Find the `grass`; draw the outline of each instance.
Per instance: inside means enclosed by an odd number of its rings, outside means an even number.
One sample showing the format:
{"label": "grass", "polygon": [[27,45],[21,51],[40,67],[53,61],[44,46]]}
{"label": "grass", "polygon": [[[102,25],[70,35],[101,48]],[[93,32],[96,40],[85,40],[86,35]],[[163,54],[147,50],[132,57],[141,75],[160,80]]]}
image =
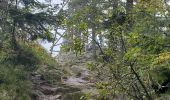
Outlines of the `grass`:
{"label": "grass", "polygon": [[[44,66],[47,66],[48,70],[46,71],[50,71],[54,69],[54,67],[57,71],[56,66],[58,66],[58,65],[54,59],[38,44],[34,42],[25,43],[23,42],[19,42],[18,44],[18,48],[19,47],[17,51],[12,50],[8,45],[3,46],[0,50],[0,94],[0,100],[31,100],[32,94],[32,83],[30,79],[30,74],[33,72],[35,72],[40,69],[43,69]],[[42,71],[39,72],[48,78],[47,79],[51,80],[51,82],[55,78],[53,73],[50,73],[50,74],[45,71],[47,69],[45,69]],[[58,74],[55,75],[58,76]]]}

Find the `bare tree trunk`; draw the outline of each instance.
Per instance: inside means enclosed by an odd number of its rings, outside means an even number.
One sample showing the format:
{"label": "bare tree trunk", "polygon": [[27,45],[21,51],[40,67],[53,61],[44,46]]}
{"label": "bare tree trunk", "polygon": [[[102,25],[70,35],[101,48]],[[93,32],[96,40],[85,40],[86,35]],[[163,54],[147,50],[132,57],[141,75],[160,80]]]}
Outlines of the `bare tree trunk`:
{"label": "bare tree trunk", "polygon": [[126,9],[128,12],[132,11],[133,7],[133,4],[134,0],[127,0],[126,5]]}
{"label": "bare tree trunk", "polygon": [[[136,62],[136,58],[134,61],[129,63],[129,68],[130,66],[131,71],[133,74],[133,76],[134,74],[139,83],[142,87],[145,93],[147,100],[153,100],[148,91],[145,85],[144,84],[144,83],[141,79],[138,73],[135,71],[134,66]],[[124,39],[122,37],[122,41],[121,39],[123,45],[122,45],[124,49],[124,52],[127,53]],[[126,63],[128,63],[127,61]]]}
{"label": "bare tree trunk", "polygon": [[131,13],[133,9],[133,4],[134,0],[127,0],[126,5],[126,10],[128,17],[127,15],[128,23],[128,30],[130,31],[131,30],[133,25],[132,14]]}
{"label": "bare tree trunk", "polygon": [[100,47],[102,48],[104,44],[103,43],[103,38],[101,33],[101,31],[99,35]]}
{"label": "bare tree trunk", "polygon": [[96,41],[95,43],[96,39],[96,32],[95,34],[96,30],[94,24],[92,27],[92,49],[93,57],[95,60],[97,56],[96,53]]}
{"label": "bare tree trunk", "polygon": [[[118,43],[119,45],[118,41],[119,41],[116,37],[118,36],[115,36],[114,32],[110,32],[109,37],[108,45],[111,50],[114,51],[118,48]],[[113,12],[112,16],[113,18],[117,16],[118,12],[117,14],[118,2],[120,0],[116,0],[112,1],[113,3],[112,4]],[[112,21],[111,26],[114,22],[116,21]],[[111,19],[114,20],[116,19]]]}
{"label": "bare tree trunk", "polygon": [[[16,22],[14,17],[13,22],[13,24],[11,32],[11,44],[13,49],[16,50],[17,48],[16,35]],[[18,9],[18,0],[16,0],[15,3],[15,9]]]}
{"label": "bare tree trunk", "polygon": [[14,50],[18,49],[17,48],[16,36],[15,32],[17,31],[15,31],[16,23],[14,19],[13,24],[11,35],[11,45]]}
{"label": "bare tree trunk", "polygon": [[51,57],[54,51],[54,48],[57,42],[56,43],[57,35],[57,29],[55,29],[54,38],[52,42],[52,46],[50,47],[50,51]]}
{"label": "bare tree trunk", "polygon": [[113,4],[112,8],[113,6],[113,10],[116,10],[118,6],[118,1],[120,0],[114,0]]}

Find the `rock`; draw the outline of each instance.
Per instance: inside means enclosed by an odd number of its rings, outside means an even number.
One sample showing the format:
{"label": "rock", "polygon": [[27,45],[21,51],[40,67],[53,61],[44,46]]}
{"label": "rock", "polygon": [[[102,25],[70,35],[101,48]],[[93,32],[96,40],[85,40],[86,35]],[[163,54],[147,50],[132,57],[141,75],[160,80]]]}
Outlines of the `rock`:
{"label": "rock", "polygon": [[71,71],[77,75],[83,71],[84,69],[83,70],[80,66],[74,65],[70,68],[71,70]]}
{"label": "rock", "polygon": [[56,91],[58,93],[62,93],[62,94],[76,92],[81,90],[78,88],[73,87],[69,86],[64,86],[66,87],[62,86],[60,87],[58,87]]}
{"label": "rock", "polygon": [[46,95],[48,96],[43,96],[38,99],[35,100],[61,100],[62,96],[61,98],[61,95]]}
{"label": "rock", "polygon": [[62,76],[61,79],[63,81],[65,81],[69,78],[66,76]]}
{"label": "rock", "polygon": [[63,94],[67,93],[80,91],[80,89],[74,87],[68,86],[60,86],[56,87],[46,86],[41,86],[40,89],[41,92],[46,95],[53,95],[61,93]]}
{"label": "rock", "polygon": [[108,100],[129,100],[127,96],[124,94],[119,94],[115,95],[115,96],[111,98],[111,96],[107,97],[110,99]]}
{"label": "rock", "polygon": [[40,86],[40,90],[43,94],[48,95],[56,94],[58,88],[47,86],[43,85],[45,86]]}
{"label": "rock", "polygon": [[84,94],[81,92],[72,92],[74,93],[69,93],[63,96],[64,97],[60,100],[80,100],[80,99]]}
{"label": "rock", "polygon": [[62,96],[60,95],[56,95],[56,99],[61,99]]}
{"label": "rock", "polygon": [[65,84],[74,85],[75,86],[79,86],[83,85],[87,83],[86,81],[81,79],[82,78],[70,77],[65,81]]}
{"label": "rock", "polygon": [[31,96],[32,100],[42,100],[42,97],[43,99],[45,95],[40,91],[38,90],[34,90],[32,93],[32,98]]}
{"label": "rock", "polygon": [[47,97],[49,97],[49,99],[47,100],[54,100],[58,99],[61,100],[62,96],[60,95],[53,95],[55,96],[51,95]]}
{"label": "rock", "polygon": [[83,77],[82,80],[89,81],[91,79],[88,77]]}
{"label": "rock", "polygon": [[62,76],[61,77],[62,82],[68,86],[64,87],[66,86],[59,86],[57,90],[57,94],[60,93],[62,94],[62,99],[60,100],[80,100],[80,97],[84,95],[84,93],[90,93],[90,98],[92,97],[92,100],[97,100],[93,98],[96,98],[98,93],[94,86],[94,84],[96,81],[97,80],[92,80],[94,75],[93,76],[87,68],[87,62],[93,60],[92,58],[92,54],[90,53],[84,53],[81,55],[76,56],[76,55],[70,52],[68,53],[63,53],[61,54],[56,58],[59,63],[62,67],[63,70],[67,71],[67,74],[65,74]]}
{"label": "rock", "polygon": [[83,65],[74,65],[69,69],[71,70],[74,75],[75,73],[75,76],[78,76],[83,78],[84,77],[88,77],[89,75],[89,71],[90,70],[86,69],[85,65],[81,64]]}
{"label": "rock", "polygon": [[90,79],[90,75],[88,70],[83,70],[85,71],[81,72],[81,78],[84,80],[88,81]]}

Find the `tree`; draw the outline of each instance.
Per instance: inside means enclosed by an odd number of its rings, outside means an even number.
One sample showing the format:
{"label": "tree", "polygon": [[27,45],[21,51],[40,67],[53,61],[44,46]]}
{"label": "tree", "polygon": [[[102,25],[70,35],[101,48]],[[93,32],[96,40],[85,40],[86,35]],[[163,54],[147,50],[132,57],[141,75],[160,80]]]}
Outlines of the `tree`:
{"label": "tree", "polygon": [[[73,10],[68,13],[71,20],[69,20],[71,28],[74,30],[79,30],[80,22],[85,22],[86,30],[92,29],[92,33],[88,33],[88,36],[92,35],[93,49],[93,54],[95,54],[96,47],[98,46],[97,39],[98,33],[103,33],[102,38],[107,41],[104,43],[106,48],[100,48],[103,53],[102,57],[97,56],[97,61],[103,64],[103,67],[95,66],[100,68],[100,72],[101,72],[105,78],[100,81],[108,81],[108,87],[112,87],[114,89],[105,88],[110,94],[119,93],[123,93],[127,94],[130,98],[141,99],[144,97],[149,100],[154,98],[156,93],[155,94],[154,89],[152,86],[155,81],[159,83],[157,79],[153,74],[162,67],[156,68],[152,67],[158,65],[153,65],[153,61],[160,58],[156,56],[160,56],[166,58],[165,63],[169,57],[169,51],[167,39],[169,39],[169,6],[166,1],[158,0],[148,0],[150,1],[142,0],[127,0],[127,3],[120,0],[110,1],[100,0],[102,1],[76,1],[79,8],[70,7],[75,10]],[[77,33],[81,36],[82,30]],[[165,67],[165,65],[163,63],[160,65]],[[102,10],[99,6],[103,6]],[[163,55],[167,53],[167,56]],[[149,78],[145,77],[149,75]],[[153,81],[150,81],[152,77]],[[108,8],[113,7],[110,9]],[[102,13],[105,12],[106,14]],[[165,82],[160,83],[162,84]],[[162,73],[162,71],[159,72]]]}
{"label": "tree", "polygon": [[[6,11],[6,13],[8,16],[4,21],[9,27],[11,29],[10,34],[11,32],[11,39],[10,39],[12,44],[11,45],[15,47],[13,48],[17,48],[16,38],[22,38],[26,39],[35,40],[38,38],[46,39],[49,41],[53,40],[52,39],[52,34],[49,27],[51,27],[52,28],[61,23],[61,21],[57,14],[50,15],[52,10],[45,11],[45,12],[40,10],[48,8],[48,6],[37,1],[31,0],[14,0],[7,3],[8,8],[6,9],[2,9],[2,11]],[[32,11],[34,10],[38,10],[36,12]],[[21,4],[22,6],[19,5]]]}

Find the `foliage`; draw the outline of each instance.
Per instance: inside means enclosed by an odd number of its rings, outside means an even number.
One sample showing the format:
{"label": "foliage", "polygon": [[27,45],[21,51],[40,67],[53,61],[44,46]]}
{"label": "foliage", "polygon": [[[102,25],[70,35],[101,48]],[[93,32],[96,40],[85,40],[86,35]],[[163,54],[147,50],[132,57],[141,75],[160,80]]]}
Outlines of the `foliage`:
{"label": "foliage", "polygon": [[[54,69],[55,66],[59,66],[58,65],[55,61],[38,43],[32,42],[23,42],[19,41],[19,47],[18,51],[13,51],[6,47],[9,47],[7,46],[2,48],[0,51],[1,58],[0,61],[1,62],[0,67],[1,71],[0,72],[0,99],[5,100],[11,100],[15,99],[20,100],[32,100],[32,84],[30,80],[30,73],[31,73],[45,66],[49,66],[49,68]],[[55,76],[52,74],[51,76],[48,72],[48,75],[50,77]],[[45,73],[47,74],[46,72],[43,73]]]}
{"label": "foliage", "polygon": [[[0,99],[3,100],[32,100],[32,96],[33,88],[31,80],[31,73],[35,72],[39,69],[47,65],[50,70],[51,70],[58,66],[54,58],[51,57],[44,48],[43,48],[34,40],[40,39],[49,41],[53,41],[53,35],[51,32],[54,28],[56,26],[60,24],[61,24],[62,16],[56,14],[53,12],[57,12],[58,9],[52,8],[54,7],[49,7],[49,2],[48,4],[42,3],[36,0],[9,0],[11,1],[2,0],[0,3],[0,14],[2,15],[0,19],[0,70],[1,68],[0,75]],[[53,76],[55,74],[48,73],[48,78]],[[56,77],[58,75],[59,71],[57,73]]]}
{"label": "foliage", "polygon": [[48,54],[46,50],[39,44],[35,42],[28,42],[24,43],[20,42],[21,48],[21,50],[25,51],[26,52],[27,52],[27,53],[23,53],[26,55],[27,55],[28,52],[28,55],[29,57],[29,54],[32,54],[32,57],[29,58],[32,58],[36,59],[37,62],[36,63],[40,65],[42,65],[55,66],[56,63],[54,58],[51,57],[50,54]]}
{"label": "foliage", "polygon": [[[88,63],[88,68],[98,74],[98,82],[96,85],[102,98],[104,99],[108,96],[113,96],[121,94],[125,94],[129,99],[146,100],[144,99],[152,100],[160,96],[156,94],[164,94],[169,91],[170,75],[170,67],[169,69],[170,61],[170,51],[169,47],[170,39],[169,31],[170,13],[169,15],[170,6],[167,0],[112,0],[69,0],[66,8],[58,12],[58,16],[55,11],[46,4],[42,4],[34,0],[19,0],[19,3],[12,1],[0,10],[3,21],[0,20],[1,25],[0,26],[0,62],[2,62],[2,69],[7,72],[2,74],[2,85],[5,81],[4,87],[8,87],[13,86],[12,89],[19,89],[11,82],[18,79],[17,71],[26,72],[34,71],[43,64],[45,67],[49,66],[48,73],[42,68],[40,72],[43,72],[47,79],[52,82],[59,76],[57,70],[52,71],[53,67],[57,65],[54,59],[49,56],[43,48],[33,41],[39,38],[48,40],[49,41],[55,41],[52,39],[55,39],[51,33],[51,30],[55,29],[58,25],[66,30],[63,36],[65,43],[63,43],[61,50],[75,52],[76,54],[80,54],[85,51],[91,51],[96,62]],[[18,93],[12,92],[13,97],[21,98]],[[14,77],[6,77],[10,71]],[[1,93],[11,92],[2,88],[3,92]],[[35,12],[32,10],[38,10],[41,12]],[[27,97],[24,91],[22,95]],[[24,40],[28,41],[30,42],[19,41]],[[23,7],[19,7],[20,3]],[[21,84],[22,81],[16,84]],[[43,12],[39,9],[45,10]],[[81,98],[86,99],[85,96]],[[100,54],[96,51],[100,51]],[[24,88],[28,86],[23,86]]]}
{"label": "foliage", "polygon": [[[167,23],[169,22],[169,10],[170,6],[166,1],[158,0],[128,0],[125,2],[121,0],[110,1],[102,0],[83,1],[83,0],[78,1],[74,0],[69,2],[70,5],[68,7],[71,9],[66,9],[69,15],[66,18],[66,25],[68,29],[68,34],[70,34],[68,40],[71,40],[73,44],[75,37],[81,41],[77,41],[74,49],[75,51],[79,48],[85,45],[77,45],[80,44],[86,44],[91,43],[96,45],[92,45],[94,50],[96,49],[95,46],[99,47],[100,52],[95,63],[88,63],[88,68],[92,70],[98,74],[98,79],[102,82],[97,84],[97,87],[100,87],[99,91],[102,96],[106,95],[125,94],[130,98],[143,100],[144,99],[153,99],[157,97],[157,91],[161,91],[161,89],[166,81],[170,82],[169,78],[169,41],[168,43],[169,35],[169,27]],[[83,34],[86,29],[86,36]],[[154,88],[155,83],[158,88]],[[106,47],[102,47],[104,43]],[[103,84],[103,83],[107,82],[107,85]],[[93,30],[90,33],[89,30]],[[67,46],[68,48],[70,44]]]}
{"label": "foliage", "polygon": [[29,75],[28,72],[23,70],[23,66],[22,65],[14,66],[11,64],[2,64],[0,65],[1,69],[0,74],[1,74],[0,81],[1,81],[0,86],[0,98],[4,100],[10,100],[14,99],[21,100],[25,99],[26,100],[31,100],[31,94],[32,96],[31,91],[32,93],[31,87],[32,89],[31,83],[28,79]]}

